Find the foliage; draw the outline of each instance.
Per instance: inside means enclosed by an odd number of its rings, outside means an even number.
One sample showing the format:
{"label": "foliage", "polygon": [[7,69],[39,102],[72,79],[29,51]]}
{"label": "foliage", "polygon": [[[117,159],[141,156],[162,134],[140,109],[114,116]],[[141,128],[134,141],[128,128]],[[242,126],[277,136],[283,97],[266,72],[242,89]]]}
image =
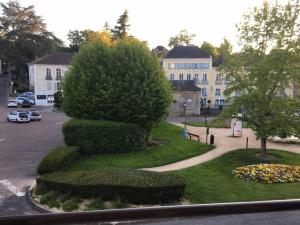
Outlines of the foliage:
{"label": "foliage", "polygon": [[58,199],[59,193],[54,191],[51,191],[47,193],[42,195],[40,199],[40,203],[43,204],[47,205],[51,208],[55,207],[58,208],[60,207],[60,202],[56,199]]}
{"label": "foliage", "polygon": [[230,100],[230,105],[225,115],[230,116],[243,112],[243,120],[252,125],[257,137],[261,140],[261,155],[266,155],[266,141],[269,136],[291,135],[296,133],[298,123],[294,114],[300,103],[290,97],[288,91],[292,91],[292,85],[295,79],[299,79],[296,65],[299,60],[296,44],[300,39],[297,35],[300,31],[300,27],[296,17],[298,17],[300,6],[298,2],[294,4],[288,3],[284,6],[276,4],[272,6],[265,2],[261,8],[256,8],[251,12],[244,16],[244,21],[239,25],[240,41],[243,47],[242,51],[227,58],[221,67],[221,72],[230,77],[231,81],[225,93]]}
{"label": "foliage", "polygon": [[37,184],[47,186],[51,190],[55,190],[63,193],[67,191],[71,193],[72,195],[80,197],[101,197],[105,200],[112,200],[119,197],[124,201],[137,204],[150,204],[174,202],[180,201],[184,193],[185,187],[185,181],[180,177],[169,174],[128,169],[102,169],[104,170],[90,171],[60,172],[43,175],[37,178]]}
{"label": "foliage", "polygon": [[128,29],[130,26],[128,22],[129,21],[128,10],[125,10],[121,16],[119,18],[117,22],[117,25],[111,30],[112,36],[114,40],[122,39],[128,36]]}
{"label": "foliage", "polygon": [[37,170],[40,175],[42,174],[51,173],[59,170],[65,167],[70,165],[73,162],[79,157],[79,148],[77,147],[60,147],[62,148],[57,148],[53,150],[45,156],[39,164]]}
{"label": "foliage", "polygon": [[67,169],[68,171],[83,170],[96,170],[104,168],[116,167],[125,168],[147,168],[164,165],[172,163],[205,153],[212,149],[214,147],[201,143],[187,140],[182,137],[182,128],[163,122],[157,127],[153,129],[152,136],[153,139],[161,144],[152,145],[146,151],[118,154],[108,154],[92,155],[88,157],[84,156]]}
{"label": "foliage", "polygon": [[91,32],[92,34],[94,31],[85,29],[87,30],[78,31],[80,30],[70,30],[67,35],[68,39],[70,43],[69,46],[73,52],[78,52],[80,47],[88,42],[88,38]]}
{"label": "foliage", "polygon": [[299,182],[300,180],[300,167],[298,166],[293,166],[281,164],[256,164],[254,165],[250,165],[242,167],[238,167],[231,172],[237,177],[249,181],[255,181],[269,183],[288,183]]}
{"label": "foliage", "polygon": [[78,209],[79,207],[80,199],[75,197],[74,197],[70,199],[65,201],[62,205],[62,209],[67,212],[73,211]]}
{"label": "foliage", "polygon": [[64,89],[64,110],[70,117],[95,120],[105,120],[120,121],[138,124],[150,131],[154,125],[158,123],[166,114],[171,100],[171,88],[165,77],[158,60],[149,50],[144,44],[134,39],[130,38],[119,42],[113,48],[103,43],[99,42],[86,46],[75,56],[70,69],[65,78]]}
{"label": "foliage", "polygon": [[170,48],[173,47],[180,45],[184,45],[188,46],[192,44],[191,43],[193,39],[195,36],[195,34],[190,34],[187,30],[183,29],[185,30],[181,30],[179,34],[175,36],[170,38],[169,40],[169,44],[168,45]]}
{"label": "foliage", "polygon": [[144,150],[146,145],[146,141],[147,133],[144,129],[139,126],[135,124],[126,123],[109,121],[104,121],[82,120],[72,119],[64,124],[63,128],[64,140],[67,145],[72,146],[79,146],[82,152],[86,154],[105,153],[122,153],[127,152]]}
{"label": "foliage", "polygon": [[57,91],[54,95],[54,107],[61,108],[63,100],[63,96],[61,91]]}
{"label": "foliage", "polygon": [[96,198],[92,200],[87,206],[87,210],[94,210],[105,209],[105,205],[102,199],[103,198]]}
{"label": "foliage", "polygon": [[26,63],[34,60],[37,55],[40,56],[53,51],[64,44],[52,33],[46,30],[46,25],[41,17],[36,15],[34,9],[33,5],[26,7],[21,6],[18,1],[10,1],[7,3],[1,3],[2,13],[0,17],[0,48],[3,55],[1,59],[5,62],[9,63],[22,75],[24,75],[27,67]]}
{"label": "foliage", "polygon": [[196,204],[224,202],[256,201],[267,200],[290,199],[300,198],[299,183],[278,184],[273,185],[257,182],[248,182],[244,180],[236,178],[232,175],[232,169],[246,165],[264,163],[271,163],[295,165],[299,165],[300,155],[280,150],[268,150],[271,159],[262,159],[259,155],[259,150],[251,150],[239,149],[241,150],[236,150],[203,164],[186,169],[172,172],[174,174],[185,177],[187,186],[186,191],[185,198],[191,202]]}
{"label": "foliage", "polygon": [[210,55],[214,58],[216,58],[217,55],[219,55],[218,48],[214,46],[208,42],[204,41],[201,46],[200,48],[203,50],[205,50],[210,53]]}

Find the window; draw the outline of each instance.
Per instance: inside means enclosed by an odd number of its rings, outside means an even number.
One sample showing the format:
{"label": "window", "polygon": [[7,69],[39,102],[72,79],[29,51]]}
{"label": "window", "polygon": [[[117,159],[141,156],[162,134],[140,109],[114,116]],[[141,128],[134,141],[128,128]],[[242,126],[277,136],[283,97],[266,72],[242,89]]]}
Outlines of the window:
{"label": "window", "polygon": [[61,80],[62,78],[61,74],[61,70],[62,69],[58,68],[56,70],[56,80]]}
{"label": "window", "polygon": [[215,96],[220,96],[221,95],[221,91],[218,87],[215,92]]}
{"label": "window", "polygon": [[197,74],[195,74],[194,77],[194,79],[198,80],[199,75]]}
{"label": "window", "polygon": [[207,95],[207,91],[206,88],[202,88],[202,95],[206,96]]}
{"label": "window", "polygon": [[189,62],[187,65],[188,70],[189,69],[191,69],[191,64]]}
{"label": "window", "polygon": [[54,103],[54,96],[52,95],[48,95],[47,98],[48,103]]}
{"label": "window", "polygon": [[203,82],[207,82],[207,74],[203,74],[203,80],[202,78]]}
{"label": "window", "polygon": [[198,64],[196,63],[197,64],[193,64],[195,65],[195,69],[198,69]]}
{"label": "window", "polygon": [[57,91],[61,90],[61,84],[62,83],[58,82],[56,84],[56,89]]}
{"label": "window", "polygon": [[221,81],[221,74],[216,74],[216,81]]}
{"label": "window", "polygon": [[187,80],[191,80],[191,74],[187,74]]}
{"label": "window", "polygon": [[47,91],[51,91],[52,89],[52,82],[47,82]]}
{"label": "window", "polygon": [[46,80],[52,80],[51,71],[51,69],[50,68],[46,68]]}
{"label": "window", "polygon": [[192,63],[191,65],[191,69],[195,69],[195,63]]}
{"label": "window", "polygon": [[179,80],[183,80],[183,74],[179,74]]}
{"label": "window", "polygon": [[46,99],[46,95],[37,95],[37,99],[40,100],[45,100]]}
{"label": "window", "polygon": [[224,106],[225,104],[225,100],[223,99],[220,100],[220,105]]}
{"label": "window", "polygon": [[230,82],[230,76],[228,75],[226,75],[225,80],[226,82]]}
{"label": "window", "polygon": [[177,63],[175,63],[175,69],[179,69],[179,64]]}
{"label": "window", "polygon": [[184,63],[184,69],[188,69],[188,64],[186,63]]}
{"label": "window", "polygon": [[174,74],[170,74],[170,79],[173,80],[174,80]]}
{"label": "window", "polygon": [[219,106],[219,99],[216,99],[215,102],[215,106]]}

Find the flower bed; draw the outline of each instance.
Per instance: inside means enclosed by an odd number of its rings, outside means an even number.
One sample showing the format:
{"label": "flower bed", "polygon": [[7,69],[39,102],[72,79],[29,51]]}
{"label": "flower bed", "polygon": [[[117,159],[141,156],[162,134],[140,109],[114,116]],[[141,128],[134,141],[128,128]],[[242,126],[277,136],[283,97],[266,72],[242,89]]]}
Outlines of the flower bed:
{"label": "flower bed", "polygon": [[237,177],[248,181],[255,181],[267,183],[288,183],[299,182],[300,180],[300,166],[293,166],[281,164],[257,164],[255,165],[250,165],[242,167],[238,167],[231,172]]}

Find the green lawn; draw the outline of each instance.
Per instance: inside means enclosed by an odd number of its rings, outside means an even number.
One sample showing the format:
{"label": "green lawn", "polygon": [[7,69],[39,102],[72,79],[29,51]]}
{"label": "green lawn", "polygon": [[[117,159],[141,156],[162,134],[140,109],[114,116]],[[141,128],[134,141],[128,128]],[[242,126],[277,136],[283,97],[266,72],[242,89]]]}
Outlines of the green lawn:
{"label": "green lawn", "polygon": [[[209,203],[222,202],[245,201],[279,199],[300,198],[300,183],[282,184],[266,184],[254,182],[248,182],[234,177],[231,173],[234,168],[256,163],[263,162],[255,156],[256,150],[237,150],[214,160],[208,162],[204,164],[180,171],[174,171],[172,173],[185,177],[187,182],[187,187],[185,197],[193,203]],[[277,150],[269,150],[267,151],[279,159],[267,162],[284,163],[294,165],[300,165],[300,155]]]}
{"label": "green lawn", "polygon": [[164,140],[165,143],[157,146],[154,146],[147,150],[139,152],[128,153],[122,154],[106,154],[87,156],[83,157],[72,165],[68,170],[93,170],[101,168],[113,167],[130,168],[142,168],[159,166],[164,165],[175,162],[198,155],[202,154],[212,149],[213,147],[208,145],[193,141],[186,140],[182,136],[182,128],[163,122],[158,127],[154,129],[153,134],[153,139],[157,139]]}

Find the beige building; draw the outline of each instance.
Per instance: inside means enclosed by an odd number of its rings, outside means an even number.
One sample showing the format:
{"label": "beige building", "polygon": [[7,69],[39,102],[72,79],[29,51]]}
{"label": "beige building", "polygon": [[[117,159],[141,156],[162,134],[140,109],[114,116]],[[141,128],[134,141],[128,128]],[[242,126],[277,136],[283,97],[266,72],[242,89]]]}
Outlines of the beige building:
{"label": "beige building", "polygon": [[[199,114],[200,110],[200,106],[204,107],[210,104],[211,108],[221,109],[228,104],[223,93],[230,80],[225,78],[213,67],[212,58],[209,53],[195,46],[177,46],[170,50],[167,54],[163,61],[163,68],[168,79],[172,81],[180,81],[183,83],[189,81],[194,81],[194,83],[199,89],[198,93],[199,97],[199,100],[195,99],[195,100],[200,102],[193,102],[195,114]],[[176,102],[179,94],[175,92],[174,96]]]}
{"label": "beige building", "polygon": [[40,58],[28,64],[29,70],[29,78],[30,90],[34,92],[35,96],[35,101],[36,105],[54,105],[54,95],[57,91],[61,90],[61,82],[70,64],[73,54],[69,53],[55,53]]}

